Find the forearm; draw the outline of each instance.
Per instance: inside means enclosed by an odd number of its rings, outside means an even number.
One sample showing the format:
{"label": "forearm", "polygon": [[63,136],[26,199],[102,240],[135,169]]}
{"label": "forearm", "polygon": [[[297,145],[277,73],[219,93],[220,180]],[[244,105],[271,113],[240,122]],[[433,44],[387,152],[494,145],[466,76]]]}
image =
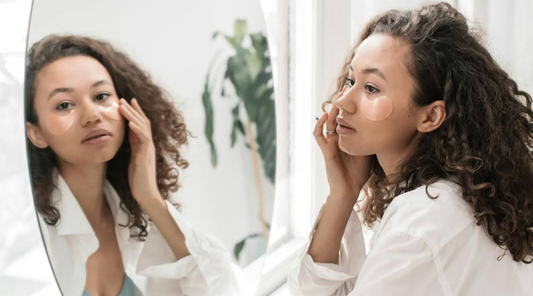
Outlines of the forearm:
{"label": "forearm", "polygon": [[169,212],[166,203],[161,196],[158,194],[150,200],[153,202],[141,206],[144,212],[148,214],[148,215],[163,237],[178,260],[191,254],[190,253],[185,244],[185,237]]}
{"label": "forearm", "polygon": [[310,246],[308,252],[315,262],[322,263],[338,263],[338,256],[342,239],[344,233],[349,219],[353,209],[354,204],[351,199],[346,199],[334,198],[329,195],[323,209],[322,215],[318,224]]}

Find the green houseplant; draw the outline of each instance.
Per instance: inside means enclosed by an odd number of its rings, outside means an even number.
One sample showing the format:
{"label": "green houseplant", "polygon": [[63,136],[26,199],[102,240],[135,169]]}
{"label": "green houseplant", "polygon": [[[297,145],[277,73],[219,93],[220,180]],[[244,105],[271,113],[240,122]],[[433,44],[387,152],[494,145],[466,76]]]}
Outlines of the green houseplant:
{"label": "green houseplant", "polygon": [[[213,94],[220,92],[220,97],[228,98],[235,100],[235,105],[232,110],[231,147],[234,147],[238,137],[242,136],[247,147],[251,149],[252,160],[259,204],[258,217],[262,227],[262,233],[254,233],[247,236],[235,245],[234,254],[237,260],[248,239],[263,236],[267,241],[270,226],[264,216],[263,210],[264,200],[263,187],[261,183],[262,172],[273,185],[275,181],[276,161],[276,134],[274,93],[272,72],[267,40],[263,33],[248,33],[246,20],[237,20],[234,25],[234,32],[232,37],[215,31],[213,38],[223,36],[233,50],[233,54],[225,59],[225,71],[223,76],[214,74],[212,65],[207,73],[202,96],[202,100],[206,117],[205,126],[205,135],[210,146],[211,164],[216,167],[218,160],[216,145],[213,139],[214,131],[214,117]],[[218,57],[215,57],[211,65],[218,61]],[[228,85],[234,90],[227,90]]]}

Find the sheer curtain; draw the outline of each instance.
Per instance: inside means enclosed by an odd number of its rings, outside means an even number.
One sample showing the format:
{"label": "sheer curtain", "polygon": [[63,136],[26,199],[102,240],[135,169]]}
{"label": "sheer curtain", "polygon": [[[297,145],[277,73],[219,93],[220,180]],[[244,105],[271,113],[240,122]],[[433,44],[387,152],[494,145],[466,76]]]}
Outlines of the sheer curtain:
{"label": "sheer curtain", "polygon": [[[529,23],[533,9],[533,2],[526,0],[503,1],[491,0],[457,0],[453,1],[446,1],[456,8],[465,15],[472,25],[480,29],[484,36],[484,43],[503,69],[518,83],[518,87],[532,94],[533,88],[533,82],[531,78],[533,74],[533,57],[531,53],[533,46],[533,27]],[[351,0],[351,31],[353,39],[357,38],[365,23],[374,16],[389,9],[412,9],[418,6],[440,2],[438,1],[404,0],[383,0],[379,1],[365,0]]]}

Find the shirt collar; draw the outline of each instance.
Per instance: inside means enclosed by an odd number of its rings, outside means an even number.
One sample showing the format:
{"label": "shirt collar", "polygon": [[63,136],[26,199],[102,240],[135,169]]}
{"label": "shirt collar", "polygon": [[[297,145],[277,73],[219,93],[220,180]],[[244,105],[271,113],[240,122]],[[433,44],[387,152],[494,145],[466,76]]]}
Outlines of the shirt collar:
{"label": "shirt collar", "polygon": [[[56,170],[57,189],[53,193],[53,197],[54,204],[60,214],[60,219],[56,227],[59,235],[95,234],[90,224],[82,210],[80,205],[60,173]],[[128,216],[126,212],[120,209],[120,198],[115,190],[108,180],[105,178],[104,185],[104,195],[111,209],[115,221],[115,225],[119,224],[119,223],[123,225],[128,223]]]}

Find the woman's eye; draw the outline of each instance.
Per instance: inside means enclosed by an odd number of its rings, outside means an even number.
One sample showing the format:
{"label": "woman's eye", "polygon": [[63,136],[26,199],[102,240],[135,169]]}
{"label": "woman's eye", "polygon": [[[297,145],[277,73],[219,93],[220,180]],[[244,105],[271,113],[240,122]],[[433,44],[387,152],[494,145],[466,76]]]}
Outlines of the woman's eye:
{"label": "woman's eye", "polygon": [[63,110],[68,109],[68,107],[72,104],[68,103],[64,102],[65,103],[61,103],[55,108],[58,110]]}
{"label": "woman's eye", "polygon": [[371,85],[366,85],[365,87],[367,92],[371,93],[375,93],[379,91],[378,89]]}
{"label": "woman's eye", "polygon": [[345,84],[346,85],[350,87],[352,87],[355,83],[355,81],[351,78],[348,77],[347,79],[346,77]]}
{"label": "woman's eye", "polygon": [[105,100],[106,99],[110,96],[108,93],[101,93],[95,96],[96,100],[101,101]]}

